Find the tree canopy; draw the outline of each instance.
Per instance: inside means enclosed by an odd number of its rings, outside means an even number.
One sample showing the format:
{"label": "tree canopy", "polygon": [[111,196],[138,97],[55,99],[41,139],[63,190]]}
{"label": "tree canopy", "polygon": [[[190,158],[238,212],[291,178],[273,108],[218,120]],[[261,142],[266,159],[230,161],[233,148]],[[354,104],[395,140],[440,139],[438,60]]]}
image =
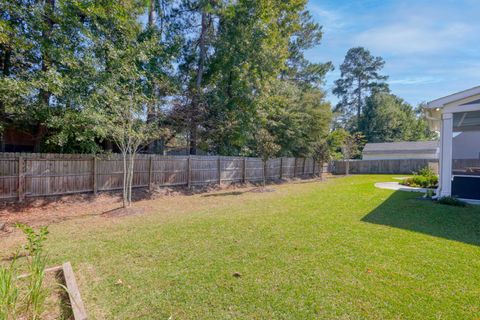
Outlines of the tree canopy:
{"label": "tree canopy", "polygon": [[322,86],[325,74],[332,68],[331,63],[312,63],[304,57],[304,51],[319,44],[323,32],[306,8],[306,0],[182,0],[152,0],[98,1],[76,0],[16,1],[0,0],[0,107],[2,126],[28,132],[35,140],[35,151],[95,153],[111,149],[115,140],[101,123],[103,117],[114,116],[117,106],[134,104],[143,110],[140,120],[157,129],[160,138],[142,148],[151,152],[163,152],[168,145],[188,145],[190,153],[195,154],[198,150],[229,155],[253,155],[257,154],[256,129],[261,126],[280,143],[282,155],[306,155],[311,140],[328,132],[331,114]]}
{"label": "tree canopy", "polygon": [[[156,140],[144,139],[139,148],[144,152],[160,153],[169,148],[186,147],[191,155],[201,151],[214,154],[251,156],[258,155],[258,128],[278,145],[278,156],[311,156],[329,140],[329,155],[338,158],[347,135],[364,136],[371,142],[429,139],[433,137],[422,117],[421,108],[416,109],[389,92],[386,75],[381,74],[385,61],[361,47],[349,49],[340,68],[341,76],[335,83],[334,93],[340,99],[333,111],[323,88],[326,73],[334,68],[330,62],[314,63],[305,58],[305,51],[319,45],[323,37],[322,27],[314,21],[306,6],[307,0],[127,0],[123,1],[55,0],[36,1],[28,0],[0,0],[0,150],[5,150],[4,132],[8,128],[27,133],[35,141],[33,151],[79,153],[94,153],[120,150],[116,135],[109,125],[118,120],[119,109],[127,108],[133,127],[153,129]],[[339,120],[332,125],[333,115]]]}
{"label": "tree canopy", "polygon": [[419,116],[414,108],[400,98],[390,93],[380,92],[376,92],[367,98],[365,108],[360,120],[360,131],[364,134],[367,141],[372,142],[414,141],[431,139],[434,135],[428,129],[427,123],[423,117]]}
{"label": "tree canopy", "polygon": [[[336,120],[334,124],[337,129],[332,132],[329,138],[333,157],[339,158],[341,153],[341,145],[349,135],[356,136],[360,135],[364,137],[366,142],[383,142],[429,140],[435,138],[436,134],[430,131],[426,122],[422,105],[415,108],[399,97],[391,93],[387,82],[388,76],[381,74],[385,62],[383,58],[374,56],[366,49],[362,47],[357,47],[349,49],[340,68],[341,73],[340,78],[336,80],[333,92],[340,99],[334,109]],[[354,155],[359,156],[358,151]]]}
{"label": "tree canopy", "polygon": [[384,66],[385,62],[381,57],[374,57],[369,51],[362,47],[356,47],[350,49],[347,53],[343,62],[340,67],[341,77],[335,81],[335,86],[333,93],[340,99],[335,109],[341,115],[340,119],[344,126],[359,130],[360,121],[365,104],[365,100],[368,95],[377,91],[388,91],[388,86],[386,81],[388,77],[379,73]]}

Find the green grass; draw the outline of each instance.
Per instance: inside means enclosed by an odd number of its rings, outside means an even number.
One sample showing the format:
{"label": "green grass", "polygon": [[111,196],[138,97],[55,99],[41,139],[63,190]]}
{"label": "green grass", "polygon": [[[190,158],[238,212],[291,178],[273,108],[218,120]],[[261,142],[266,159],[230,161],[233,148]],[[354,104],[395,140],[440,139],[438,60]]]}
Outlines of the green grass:
{"label": "green grass", "polygon": [[[389,176],[371,175],[332,179],[324,183],[307,183],[276,186],[277,191],[272,193],[227,193],[215,197],[195,196],[138,203],[148,209],[146,214],[120,218],[92,217],[51,225],[47,249],[54,264],[68,260],[72,262],[90,316],[94,319],[396,319],[474,319],[480,316],[480,207],[457,208],[417,199],[420,194],[374,189],[375,182],[392,180]],[[233,277],[237,271],[242,277]]]}

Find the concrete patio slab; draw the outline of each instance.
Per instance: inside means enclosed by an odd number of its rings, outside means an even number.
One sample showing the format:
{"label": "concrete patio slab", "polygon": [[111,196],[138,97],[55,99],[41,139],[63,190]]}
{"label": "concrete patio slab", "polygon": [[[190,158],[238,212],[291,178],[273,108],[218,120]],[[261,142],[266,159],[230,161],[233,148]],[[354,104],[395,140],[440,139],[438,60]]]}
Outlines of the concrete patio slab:
{"label": "concrete patio slab", "polygon": [[415,192],[425,193],[429,189],[424,188],[412,187],[402,185],[398,182],[378,182],[380,183],[375,183],[375,187],[380,189],[384,189],[400,191]]}

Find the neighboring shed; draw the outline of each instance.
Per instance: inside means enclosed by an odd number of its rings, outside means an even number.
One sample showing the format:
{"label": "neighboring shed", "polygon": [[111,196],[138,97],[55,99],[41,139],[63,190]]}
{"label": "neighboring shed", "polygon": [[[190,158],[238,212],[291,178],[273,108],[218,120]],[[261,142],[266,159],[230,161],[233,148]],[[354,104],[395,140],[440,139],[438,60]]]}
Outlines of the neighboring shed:
{"label": "neighboring shed", "polygon": [[439,141],[417,141],[415,142],[402,142],[380,143],[367,143],[362,153],[362,160],[375,160],[398,159],[439,159]]}

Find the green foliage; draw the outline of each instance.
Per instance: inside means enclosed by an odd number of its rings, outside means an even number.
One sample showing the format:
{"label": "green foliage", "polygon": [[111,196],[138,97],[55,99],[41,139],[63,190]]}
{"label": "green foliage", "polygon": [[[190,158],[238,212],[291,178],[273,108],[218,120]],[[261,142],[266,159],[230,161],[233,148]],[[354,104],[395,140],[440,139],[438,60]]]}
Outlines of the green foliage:
{"label": "green foliage", "polygon": [[21,314],[32,320],[40,319],[45,307],[47,293],[43,285],[47,259],[44,250],[44,243],[48,234],[47,226],[36,230],[29,226],[24,224],[17,224],[17,227],[23,231],[27,241],[23,247],[26,253],[28,271],[29,271],[26,289],[19,284],[17,272],[16,261],[17,253],[8,266],[0,265],[0,320],[16,319]]}
{"label": "green foliage", "polygon": [[341,144],[341,151],[344,159],[355,159],[361,157],[361,151],[365,144],[365,138],[361,132],[357,132],[352,134],[349,133],[345,135],[343,140]]}
{"label": "green foliage", "polygon": [[26,301],[26,309],[30,319],[35,320],[40,319],[41,315],[44,310],[47,293],[43,286],[47,258],[43,250],[45,242],[49,233],[47,227],[41,227],[38,231],[27,225],[21,224],[17,224],[17,227],[21,229],[26,236],[27,242],[24,247],[28,254],[27,255],[29,271],[27,294],[25,299]]}
{"label": "green foliage", "polygon": [[[232,2],[215,2],[208,14],[209,21],[219,19],[219,28],[198,28],[198,23],[189,28],[198,44],[202,38],[208,49],[202,59],[201,50],[195,45],[188,46],[181,69],[188,82],[186,97],[198,97],[184,100],[183,96],[175,108],[176,114],[181,120],[181,126],[189,128],[188,134],[191,141],[196,139],[211,152],[228,155],[256,155],[255,133],[259,123],[266,127],[280,145],[282,155],[299,155],[305,152],[319,125],[313,124],[318,117],[315,113],[320,109],[325,110],[329,121],[329,107],[324,101],[324,93],[318,88],[322,82],[325,74],[330,68],[330,64],[313,64],[306,60],[303,55],[305,50],[318,44],[322,35],[320,26],[313,22],[310,14],[305,9],[305,1],[296,1],[263,0],[258,1],[244,0]],[[190,12],[196,13],[199,21],[202,6],[198,6]],[[203,61],[203,76],[198,83],[200,72],[199,63]],[[298,124],[311,119],[310,124],[302,127]],[[328,125],[321,124],[321,130],[328,129]],[[193,136],[198,130],[198,137]]]}
{"label": "green foliage", "polygon": [[436,173],[429,167],[428,166],[424,168],[415,173],[414,172],[414,176],[403,180],[401,184],[413,187],[430,188],[436,188],[438,185],[438,177]]}
{"label": "green foliage", "polygon": [[271,83],[268,91],[265,91],[259,102],[259,113],[258,117],[264,122],[266,127],[275,137],[277,142],[281,146],[280,154],[284,156],[301,156],[305,157],[310,156],[313,144],[328,133],[331,116],[330,104],[324,101],[325,94],[320,90],[315,88],[300,90],[293,82],[277,80]]}
{"label": "green foliage", "polygon": [[366,97],[373,92],[388,91],[388,86],[386,81],[388,77],[380,74],[381,69],[383,69],[385,63],[382,57],[373,57],[370,52],[362,47],[356,47],[349,50],[346,55],[344,61],[340,67],[341,77],[335,81],[335,87],[333,92],[340,100],[334,110],[340,114],[339,120],[342,127],[349,128],[352,132],[360,130],[360,120],[364,110]]}
{"label": "green foliage", "polygon": [[280,146],[276,142],[274,137],[270,134],[268,130],[264,128],[260,128],[256,135],[257,153],[261,158],[263,162],[263,186],[265,186],[266,180],[266,173],[267,169],[266,165],[268,160],[276,156],[280,150]]}
{"label": "green foliage", "polygon": [[38,253],[42,253],[44,244],[48,234],[48,227],[44,226],[37,230],[27,225],[23,224],[17,224],[17,226],[25,235],[27,239],[27,243],[25,244],[24,248],[32,257]]}
{"label": "green foliage", "polygon": [[367,97],[365,106],[360,121],[360,130],[365,136],[368,142],[376,142],[413,141],[431,139],[432,135],[429,131],[423,116],[418,116],[416,110],[410,105],[395,95],[385,92],[374,92],[371,96]]}
{"label": "green foliage", "polygon": [[428,177],[435,176],[437,175],[433,169],[431,167],[427,166],[417,171],[419,172],[413,173],[416,175]]}
{"label": "green foliage", "polygon": [[71,153],[79,153],[94,154],[102,152],[102,148],[99,144],[100,141],[108,137],[107,129],[96,115],[92,114],[90,109],[78,110],[67,109],[60,114],[52,116],[46,123],[50,129],[54,130],[55,133],[47,137],[45,143],[43,150],[48,152]]}
{"label": "green foliage", "polygon": [[257,154],[261,157],[264,162],[268,161],[268,159],[275,157],[280,150],[280,146],[276,142],[274,137],[265,129],[261,127],[256,135],[257,150]]}
{"label": "green foliage", "polygon": [[326,139],[322,139],[318,141],[317,141],[313,144],[313,148],[312,153],[311,155],[315,162],[322,163],[329,161],[331,157],[330,153],[330,149],[328,143]]}
{"label": "green foliage", "polygon": [[423,176],[414,176],[403,180],[402,184],[413,187],[430,188],[436,188],[438,184],[438,177],[436,176],[429,176],[431,177]]}
{"label": "green foliage", "polygon": [[7,266],[0,265],[0,319],[5,320],[16,319],[17,304],[19,296],[19,291],[16,285],[16,259],[13,259],[11,263]]}
{"label": "green foliage", "polygon": [[[319,131],[327,131],[330,114],[321,86],[326,72],[331,70],[331,63],[310,63],[303,53],[321,42],[322,28],[314,22],[304,0],[175,1],[165,0],[88,1],[50,0],[37,2],[0,0],[0,113],[7,112],[12,121],[7,123],[0,117],[0,129],[3,124],[13,125],[31,134],[39,142],[36,151],[95,153],[102,151],[102,143],[120,135],[111,131],[101,122],[115,116],[116,109],[133,103],[137,113],[140,106],[145,109],[139,119],[163,134],[162,141],[189,141],[193,153],[199,145],[208,151],[229,155],[255,155],[255,133],[258,123],[268,118],[267,128],[281,144],[283,155],[304,155]],[[279,110],[286,105],[289,110]]]}
{"label": "green foliage", "polygon": [[329,134],[327,138],[327,142],[329,146],[331,158],[334,160],[339,160],[343,159],[342,150],[343,140],[344,142],[345,138],[348,134],[348,133],[345,129],[341,128],[334,130]]}
{"label": "green foliage", "polygon": [[45,304],[47,296],[47,292],[43,286],[43,284],[45,277],[45,271],[47,259],[41,252],[37,252],[34,256],[30,256],[29,271],[30,272],[28,284],[28,290],[26,298],[27,306],[27,311],[30,315],[30,319],[35,320],[40,319],[43,312],[45,308]]}
{"label": "green foliage", "polygon": [[438,199],[437,202],[444,205],[447,205],[461,207],[466,207],[467,205],[467,203],[463,201],[462,201],[457,198],[453,196],[445,196]]}
{"label": "green foliage", "polygon": [[318,174],[322,180],[323,178],[323,164],[327,162],[331,159],[330,148],[330,147],[326,138],[323,138],[313,143],[311,153],[311,157],[313,158],[314,164],[318,164],[319,170]]}

